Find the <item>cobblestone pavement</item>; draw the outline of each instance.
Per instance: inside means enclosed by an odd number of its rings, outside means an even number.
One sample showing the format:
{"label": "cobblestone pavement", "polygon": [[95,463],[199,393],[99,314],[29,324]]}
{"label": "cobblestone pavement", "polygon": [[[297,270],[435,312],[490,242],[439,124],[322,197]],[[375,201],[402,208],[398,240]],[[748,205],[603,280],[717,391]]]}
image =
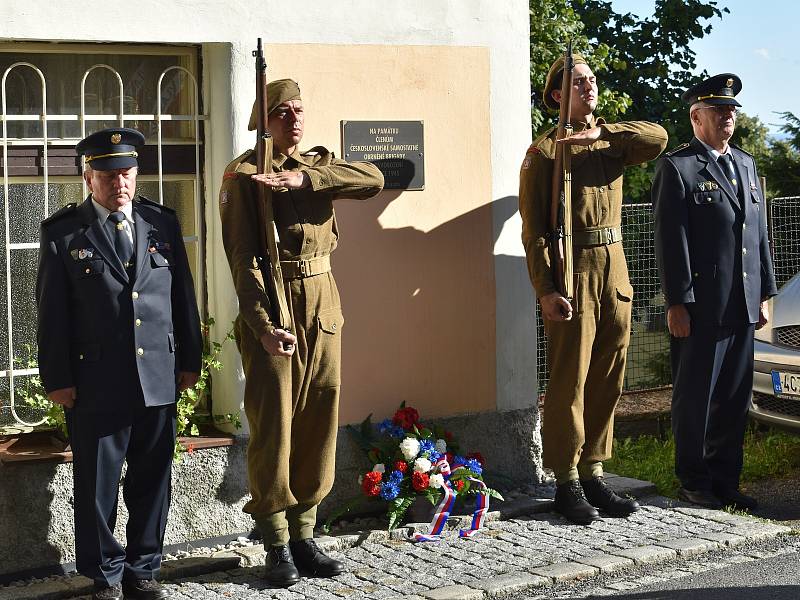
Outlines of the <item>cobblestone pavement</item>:
{"label": "cobblestone pavement", "polygon": [[[206,557],[191,557],[165,562],[161,575],[174,600],[275,599],[295,600],[374,599],[403,598],[413,600],[467,600],[510,596],[551,598],[562,591],[564,584],[586,579],[602,581],[627,581],[628,573],[674,563],[684,565],[695,558],[702,563],[702,556],[725,557],[743,556],[741,549],[791,533],[789,528],[740,515],[694,508],[656,496],[642,498],[643,509],[626,519],[606,518],[589,526],[575,526],[547,511],[550,502],[540,498],[524,497],[504,504],[501,510],[493,512],[481,533],[473,539],[459,539],[454,528],[466,524],[452,518],[453,526],[441,541],[416,545],[403,539],[409,529],[397,530],[391,535],[384,531],[364,531],[318,539],[321,546],[347,566],[347,573],[332,579],[306,578],[288,590],[271,589],[262,578],[264,551],[260,545],[224,549]],[[76,575],[0,588],[0,600],[88,598],[91,588],[89,581]],[[608,479],[614,487],[641,495],[653,489],[644,483],[622,478]],[[616,589],[605,584],[591,589]]]}

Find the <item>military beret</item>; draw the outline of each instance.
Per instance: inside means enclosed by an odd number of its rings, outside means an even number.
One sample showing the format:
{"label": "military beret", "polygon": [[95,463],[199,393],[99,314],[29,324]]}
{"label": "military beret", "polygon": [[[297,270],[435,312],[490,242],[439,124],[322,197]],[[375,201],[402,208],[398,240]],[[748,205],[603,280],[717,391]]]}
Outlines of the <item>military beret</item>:
{"label": "military beret", "polygon": [[737,75],[730,73],[722,73],[709,78],[701,82],[696,84],[685,91],[681,97],[683,101],[690,105],[694,104],[701,101],[711,105],[731,105],[739,107],[742,105],[734,98],[742,90],[742,84],[740,79]]}
{"label": "military beret", "polygon": [[[278,79],[267,84],[267,110],[268,114],[272,113],[280,104],[292,100],[301,100],[299,85],[293,79]],[[254,101],[248,126],[248,130],[252,131],[257,129],[257,101]]]}
{"label": "military beret", "polygon": [[138,166],[138,154],[137,149],[144,145],[145,139],[142,133],[137,130],[129,128],[111,128],[98,131],[88,136],[79,142],[76,147],[76,154],[83,155],[85,164],[95,170],[102,171],[134,167]]}
{"label": "military beret", "polygon": [[[562,54],[552,65],[549,70],[547,76],[542,99],[546,107],[552,110],[559,110],[559,105],[552,97],[551,93],[554,88],[555,81],[558,76],[564,70],[564,57]],[[573,53],[574,64],[588,64],[582,55],[578,53]]]}

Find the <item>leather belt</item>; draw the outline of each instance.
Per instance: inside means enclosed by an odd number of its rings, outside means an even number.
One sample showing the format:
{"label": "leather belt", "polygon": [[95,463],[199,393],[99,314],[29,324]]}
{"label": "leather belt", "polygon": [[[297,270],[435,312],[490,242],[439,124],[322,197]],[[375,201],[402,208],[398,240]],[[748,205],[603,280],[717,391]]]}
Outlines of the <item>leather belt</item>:
{"label": "leather belt", "polygon": [[325,273],[331,271],[330,255],[326,255],[305,260],[291,261],[280,261],[282,273],[285,280],[305,278]]}
{"label": "leather belt", "polygon": [[573,242],[573,246],[597,246],[614,244],[622,241],[622,232],[621,227],[617,227],[592,229],[572,232]]}

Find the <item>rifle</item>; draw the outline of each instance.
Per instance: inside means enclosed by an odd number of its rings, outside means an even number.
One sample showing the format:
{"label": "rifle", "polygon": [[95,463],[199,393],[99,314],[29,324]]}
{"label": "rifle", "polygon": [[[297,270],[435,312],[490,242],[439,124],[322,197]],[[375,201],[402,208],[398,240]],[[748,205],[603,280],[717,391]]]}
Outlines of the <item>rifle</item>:
{"label": "rifle", "polygon": [[[278,235],[273,213],[272,190],[259,183],[257,187],[257,207],[260,256],[255,257],[261,273],[269,303],[268,312],[270,320],[275,327],[290,332],[292,321],[285,292],[278,250]],[[257,125],[257,138],[256,153],[258,174],[270,173],[272,169],[273,139],[267,128],[268,113],[266,67],[261,38],[257,38],[257,50],[252,53],[255,58],[256,78]],[[290,352],[293,346],[287,343],[283,348]]]}
{"label": "rifle", "polygon": [[[573,280],[572,229],[571,204],[571,150],[568,145],[556,144],[552,184],[550,219],[550,229],[551,261],[556,290],[564,297],[571,301],[574,295]],[[564,68],[562,74],[561,94],[556,141],[572,135],[571,115],[572,77],[574,62],[572,54],[572,42],[570,41],[564,56]]]}

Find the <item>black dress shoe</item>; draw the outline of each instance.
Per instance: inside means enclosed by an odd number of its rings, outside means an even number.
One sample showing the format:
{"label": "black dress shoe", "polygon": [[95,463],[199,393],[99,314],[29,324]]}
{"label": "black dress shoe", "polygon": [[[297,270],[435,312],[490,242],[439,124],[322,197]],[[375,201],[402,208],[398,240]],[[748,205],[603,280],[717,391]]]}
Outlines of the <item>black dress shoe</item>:
{"label": "black dress shoe", "polygon": [[597,510],[587,501],[583,488],[578,480],[573,480],[566,483],[557,485],[555,497],[553,506],[555,511],[574,523],[581,525],[587,525],[600,518]]}
{"label": "black dress shoe", "polygon": [[95,584],[92,597],[92,600],[123,600],[123,592],[121,584],[117,583],[110,586]]}
{"label": "black dress shoe", "polygon": [[332,577],[340,574],[344,572],[344,566],[340,561],[330,558],[320,549],[312,538],[290,542],[291,551],[296,561],[298,567],[316,576],[323,577]]}
{"label": "black dress shoe", "polygon": [[164,587],[157,581],[153,579],[132,579],[130,580],[123,580],[122,585],[125,600],[165,600],[169,597]]}
{"label": "black dress shoe", "polygon": [[279,546],[271,546],[267,554],[266,562],[268,569],[265,576],[266,580],[272,585],[285,588],[294,585],[300,581],[300,575],[295,565],[291,551],[287,545],[281,545]]}
{"label": "black dress shoe", "polygon": [[691,490],[681,487],[679,487],[677,494],[679,499],[698,505],[705,508],[716,510],[723,508],[723,505],[717,497],[711,492],[707,490]]}
{"label": "black dress shoe", "polygon": [[719,499],[723,506],[731,506],[735,509],[740,510],[754,510],[758,508],[758,503],[756,499],[741,493],[738,489],[724,488],[714,488],[714,495]]}
{"label": "black dress shoe", "polygon": [[603,476],[598,476],[586,481],[582,480],[580,482],[589,503],[596,508],[603,511],[611,516],[618,517],[626,517],[639,510],[639,503],[634,499],[620,496],[613,491],[604,481]]}

